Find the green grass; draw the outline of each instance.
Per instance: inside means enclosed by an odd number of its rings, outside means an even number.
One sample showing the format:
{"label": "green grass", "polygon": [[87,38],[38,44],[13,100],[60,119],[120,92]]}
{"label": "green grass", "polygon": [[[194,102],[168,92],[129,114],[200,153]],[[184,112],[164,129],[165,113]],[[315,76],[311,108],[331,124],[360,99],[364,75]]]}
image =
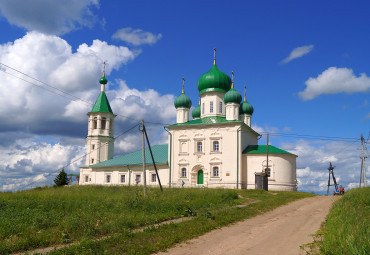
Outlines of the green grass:
{"label": "green grass", "polygon": [[[163,250],[178,242],[200,235],[209,231],[246,218],[251,217],[291,201],[313,195],[308,193],[290,192],[271,192],[247,190],[201,189],[165,189],[163,193],[157,188],[148,188],[148,197],[143,197],[141,187],[74,186],[61,188],[43,188],[13,193],[0,193],[0,254],[6,254],[66,243],[76,244],[51,253],[60,254],[93,254],[108,253],[149,254],[155,251]],[[195,216],[189,221],[150,228],[153,224],[185,216]],[[235,208],[234,205],[245,202],[245,199],[238,198],[238,194],[261,201],[242,208]],[[141,232],[132,231],[143,226],[149,226],[145,231]],[[109,237],[100,240],[99,237]]]}
{"label": "green grass", "polygon": [[361,255],[370,254],[370,187],[364,188],[352,189],[334,204],[328,215],[323,228],[323,240],[319,243],[320,253],[323,254],[342,254]]}

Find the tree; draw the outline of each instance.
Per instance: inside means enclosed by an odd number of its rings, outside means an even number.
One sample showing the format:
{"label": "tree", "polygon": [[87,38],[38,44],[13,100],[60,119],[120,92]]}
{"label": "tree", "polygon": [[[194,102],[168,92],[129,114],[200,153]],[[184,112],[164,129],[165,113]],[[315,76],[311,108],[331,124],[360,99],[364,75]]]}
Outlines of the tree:
{"label": "tree", "polygon": [[54,180],[55,186],[59,187],[60,186],[68,185],[68,179],[67,175],[64,171],[64,169],[62,169],[58,175]]}

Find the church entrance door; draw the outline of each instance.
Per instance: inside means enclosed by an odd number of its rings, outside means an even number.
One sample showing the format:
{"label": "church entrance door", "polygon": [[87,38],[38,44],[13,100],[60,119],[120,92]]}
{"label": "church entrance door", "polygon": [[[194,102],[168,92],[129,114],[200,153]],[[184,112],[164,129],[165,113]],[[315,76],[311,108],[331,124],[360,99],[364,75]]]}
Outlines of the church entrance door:
{"label": "church entrance door", "polygon": [[199,170],[198,173],[198,179],[197,184],[203,184],[203,170]]}

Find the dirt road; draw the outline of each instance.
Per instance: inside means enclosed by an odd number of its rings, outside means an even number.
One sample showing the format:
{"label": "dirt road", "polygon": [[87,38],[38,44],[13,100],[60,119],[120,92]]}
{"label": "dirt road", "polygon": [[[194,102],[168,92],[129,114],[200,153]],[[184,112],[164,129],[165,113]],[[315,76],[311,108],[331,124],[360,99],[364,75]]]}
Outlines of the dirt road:
{"label": "dirt road", "polygon": [[251,254],[255,255],[276,254],[292,255],[305,254],[299,247],[302,244],[312,242],[311,234],[315,233],[320,227],[320,225],[324,220],[334,200],[333,196],[317,196],[296,201],[284,206],[278,208],[272,211],[244,221],[228,227],[212,231],[202,236],[168,250],[168,253],[159,253],[161,254],[186,255],[184,254],[199,255],[205,254],[220,255]]}

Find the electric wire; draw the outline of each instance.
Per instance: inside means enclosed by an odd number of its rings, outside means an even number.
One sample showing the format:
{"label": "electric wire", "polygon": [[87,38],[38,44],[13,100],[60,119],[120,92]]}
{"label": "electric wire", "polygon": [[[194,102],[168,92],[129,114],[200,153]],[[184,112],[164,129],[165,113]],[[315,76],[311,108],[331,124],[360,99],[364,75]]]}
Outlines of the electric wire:
{"label": "electric wire", "polygon": [[[24,75],[29,78],[39,82],[44,85],[50,88],[54,89],[55,90],[48,89],[40,85],[27,80],[10,73],[5,71],[6,70],[0,69],[0,71],[1,71],[9,75],[26,82],[32,85],[34,85],[40,88],[55,94],[66,98],[72,101],[79,102],[86,104],[90,106],[93,106],[94,104],[81,98],[70,93],[64,91],[58,88],[40,80],[29,75],[21,71],[0,62],[0,64],[21,74]],[[139,119],[131,117],[119,114],[115,114],[115,115],[136,121]],[[72,99],[66,96],[69,96],[75,99]]]}
{"label": "electric wire", "polygon": [[[71,161],[67,164],[55,171],[47,173],[48,174],[43,174],[43,177],[46,178],[50,177],[50,176],[60,172],[62,170],[66,168],[76,162],[82,159],[88,155],[99,149],[100,147],[105,146],[110,143],[108,142],[102,144],[95,149],[88,153],[86,153],[78,158]],[[114,138],[115,139],[129,132],[141,124],[139,123],[137,124],[136,124],[132,127],[126,130]],[[25,188],[29,187],[32,185],[39,182],[44,181],[40,179],[41,180],[36,180],[22,187]]]}

